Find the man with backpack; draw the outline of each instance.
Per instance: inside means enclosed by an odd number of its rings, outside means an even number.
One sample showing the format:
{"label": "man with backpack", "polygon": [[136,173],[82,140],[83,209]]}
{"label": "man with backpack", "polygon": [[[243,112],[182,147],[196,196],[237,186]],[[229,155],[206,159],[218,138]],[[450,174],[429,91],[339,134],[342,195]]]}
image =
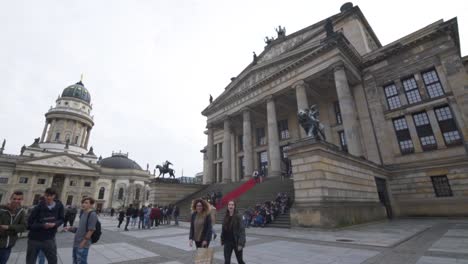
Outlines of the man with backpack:
{"label": "man with backpack", "polygon": [[13,246],[18,238],[18,233],[26,231],[26,212],[21,208],[21,204],[23,200],[23,192],[19,191],[14,191],[10,198],[10,200],[8,204],[4,206],[0,206],[0,264],[5,264],[7,263]]}
{"label": "man with backpack", "polygon": [[73,248],[73,263],[80,264],[87,264],[87,259],[89,250],[91,243],[95,243],[99,238],[101,232],[99,223],[96,211],[93,210],[93,208],[95,201],[92,197],[84,197],[81,203],[81,207],[82,211],[81,213],[78,227],[69,227],[63,228],[67,231],[70,231],[75,233]]}

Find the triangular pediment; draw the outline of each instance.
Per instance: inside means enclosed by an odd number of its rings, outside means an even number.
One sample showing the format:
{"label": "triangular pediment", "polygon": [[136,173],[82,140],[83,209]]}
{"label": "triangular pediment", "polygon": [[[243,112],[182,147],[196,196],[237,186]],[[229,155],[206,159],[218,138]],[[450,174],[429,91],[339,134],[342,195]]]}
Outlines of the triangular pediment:
{"label": "triangular pediment", "polygon": [[82,170],[95,171],[96,169],[78,158],[69,155],[59,154],[61,155],[56,155],[41,157],[35,159],[22,162],[23,165],[34,165],[52,167],[62,168],[75,169]]}

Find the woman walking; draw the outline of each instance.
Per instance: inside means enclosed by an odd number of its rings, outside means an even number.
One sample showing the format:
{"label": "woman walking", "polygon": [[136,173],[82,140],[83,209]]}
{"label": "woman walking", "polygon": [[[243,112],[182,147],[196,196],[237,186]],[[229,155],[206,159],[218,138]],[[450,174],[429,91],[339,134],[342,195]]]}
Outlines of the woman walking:
{"label": "woman walking", "polygon": [[210,208],[209,204],[205,201],[201,199],[197,199],[192,202],[192,211],[190,229],[189,240],[190,238],[189,244],[192,248],[194,241],[197,248],[204,247],[208,247],[211,240],[212,232],[212,223],[210,213]]}
{"label": "woman walking", "polygon": [[231,262],[232,251],[234,250],[237,260],[238,264],[246,264],[243,260],[243,249],[245,245],[246,240],[245,235],[245,230],[241,216],[238,214],[235,202],[231,200],[228,204],[225,216],[223,222],[222,226],[221,241],[221,245],[224,245],[224,254],[225,264],[230,264]]}

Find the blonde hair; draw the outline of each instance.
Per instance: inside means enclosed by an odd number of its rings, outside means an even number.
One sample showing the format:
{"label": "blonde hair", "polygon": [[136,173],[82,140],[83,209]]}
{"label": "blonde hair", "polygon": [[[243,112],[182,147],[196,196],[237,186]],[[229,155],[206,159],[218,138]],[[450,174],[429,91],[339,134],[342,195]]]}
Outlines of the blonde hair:
{"label": "blonde hair", "polygon": [[192,212],[196,212],[196,205],[199,203],[201,203],[203,208],[202,213],[204,215],[206,215],[210,213],[211,208],[207,201],[204,200],[200,198],[193,200],[192,203],[191,208]]}

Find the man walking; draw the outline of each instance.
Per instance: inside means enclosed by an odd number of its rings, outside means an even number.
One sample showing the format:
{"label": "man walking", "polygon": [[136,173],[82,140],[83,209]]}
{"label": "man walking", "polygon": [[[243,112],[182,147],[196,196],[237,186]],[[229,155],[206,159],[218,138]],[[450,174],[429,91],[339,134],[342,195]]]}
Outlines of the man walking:
{"label": "man walking", "polygon": [[98,220],[97,213],[93,209],[95,202],[94,198],[87,197],[82,200],[81,205],[82,212],[79,219],[79,223],[78,227],[66,227],[65,230],[70,231],[75,233],[73,248],[73,264],[87,264],[87,259],[89,250],[91,243],[91,237],[96,228],[96,224]]}
{"label": "man walking", "polygon": [[178,220],[179,214],[180,214],[178,206],[175,205],[173,211],[174,219],[176,227],[177,226],[179,225]]}
{"label": "man walking", "polygon": [[130,219],[132,216],[134,211],[133,206],[134,205],[130,204],[126,211],[126,222],[125,229],[123,230],[128,231],[128,227],[130,220]]}
{"label": "man walking", "polygon": [[57,228],[63,224],[64,220],[64,208],[62,204],[59,200],[55,199],[57,194],[55,190],[51,188],[46,188],[44,195],[44,201],[42,201],[35,207],[33,209],[28,219],[28,224],[29,230],[27,247],[26,262],[28,264],[35,264],[39,251],[42,250],[49,264],[57,264],[57,249],[55,239]]}
{"label": "man walking", "polygon": [[23,200],[23,193],[20,191],[15,191],[10,198],[10,202],[5,206],[0,206],[0,264],[7,264],[12,248],[15,244],[18,237],[18,233],[24,232],[26,229],[26,215],[25,211],[21,208],[21,204]]}

